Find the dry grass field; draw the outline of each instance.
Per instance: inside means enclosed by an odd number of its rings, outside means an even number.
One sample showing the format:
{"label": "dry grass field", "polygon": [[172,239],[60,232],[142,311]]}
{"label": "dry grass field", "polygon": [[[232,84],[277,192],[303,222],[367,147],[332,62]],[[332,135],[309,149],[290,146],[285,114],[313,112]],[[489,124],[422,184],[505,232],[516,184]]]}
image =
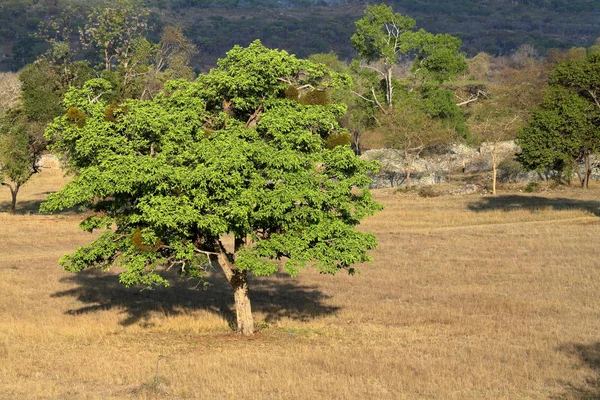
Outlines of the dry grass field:
{"label": "dry grass field", "polygon": [[591,190],[567,189],[536,194],[502,193],[496,197],[478,195],[425,198],[389,191],[375,192],[387,209],[364,223],[364,229],[376,233],[380,246],[372,253],[376,262],[362,266],[360,276],[323,276],[308,269],[296,279],[279,276],[252,281],[254,309],[261,331],[249,340],[231,333],[231,295],[220,274],[209,276],[209,289],[195,289],[192,281],[153,291],[121,288],[114,274],[91,272],[70,275],[59,268],[56,259],[92,238],[77,229],[78,217],[72,214],[38,215],[34,211],[47,192],[55,191],[65,182],[58,170],[45,170],[22,189],[19,215],[7,215],[8,190],[0,191],[0,399],[290,399],[585,399],[600,398],[600,187],[597,183]]}

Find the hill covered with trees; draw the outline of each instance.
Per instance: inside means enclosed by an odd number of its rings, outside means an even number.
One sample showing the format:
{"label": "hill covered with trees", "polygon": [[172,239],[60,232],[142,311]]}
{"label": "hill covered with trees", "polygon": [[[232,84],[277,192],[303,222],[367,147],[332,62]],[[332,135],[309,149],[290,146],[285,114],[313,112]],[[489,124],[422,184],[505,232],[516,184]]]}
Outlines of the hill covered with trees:
{"label": "hill covered with trees", "polygon": [[[195,69],[207,70],[235,44],[248,45],[253,39],[261,39],[267,46],[285,49],[301,57],[333,50],[344,60],[355,58],[356,54],[348,38],[354,33],[354,22],[363,15],[364,5],[363,1],[311,0],[250,0],[246,1],[234,0],[219,1],[209,0],[148,0],[144,3],[152,10],[150,21],[150,36],[157,40],[164,25],[178,25],[199,49],[199,54],[193,62]],[[435,33],[448,33],[461,39],[464,51],[471,55],[484,51],[494,55],[504,55],[512,52],[523,44],[530,44],[543,53],[552,48],[588,47],[600,34],[600,3],[590,0],[524,0],[514,1],[460,0],[422,1],[394,0],[386,2],[397,11],[412,17],[426,30]],[[4,0],[0,6],[0,71],[17,70],[34,60],[48,48],[38,33],[41,22],[45,28],[52,28],[52,21],[70,28],[73,42],[78,40],[78,29],[83,26],[90,12],[104,1],[98,0],[84,2],[76,0]]]}

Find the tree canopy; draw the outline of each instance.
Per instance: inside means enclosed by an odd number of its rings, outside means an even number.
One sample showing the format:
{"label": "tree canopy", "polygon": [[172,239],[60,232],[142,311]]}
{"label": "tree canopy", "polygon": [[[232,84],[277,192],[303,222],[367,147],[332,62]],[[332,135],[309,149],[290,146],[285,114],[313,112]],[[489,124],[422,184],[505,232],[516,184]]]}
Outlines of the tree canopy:
{"label": "tree canopy", "polygon": [[[525,167],[541,171],[552,169],[569,174],[573,171],[579,173],[583,187],[587,187],[591,170],[590,155],[600,150],[600,54],[591,52],[583,59],[572,59],[558,63],[550,75],[549,88],[545,93],[543,101],[539,109],[534,111],[530,124],[521,131],[517,143],[523,148],[518,158]],[[579,163],[584,163],[584,173],[580,174]]]}
{"label": "tree canopy", "polygon": [[[248,48],[234,47],[214,70],[192,82],[172,81],[152,101],[127,100],[115,105],[102,97],[111,90],[110,83],[101,79],[89,80],[82,89],[72,88],[63,99],[67,113],[54,121],[47,130],[47,136],[54,144],[52,148],[76,174],[74,180],[57,193],[50,195],[41,210],[50,212],[78,205],[93,212],[80,226],[87,230],[110,228],[96,240],[59,261],[69,271],[80,271],[88,267],[107,268],[118,263],[125,268],[119,279],[126,285],[168,285],[160,267],[175,268],[183,275],[202,278],[207,261],[220,265],[234,290],[239,330],[246,335],[253,332],[246,274],[269,275],[282,268],[293,276],[310,263],[324,273],[354,272],[354,264],[370,260],[366,251],[376,246],[374,235],[357,231],[355,225],[381,207],[372,200],[368,187],[370,180],[365,174],[377,167],[356,157],[349,146],[326,147],[325,138],[342,131],[337,120],[346,111],[343,105],[305,102],[298,99],[347,83],[348,77],[329,71],[325,66],[296,58],[283,51],[269,50],[256,40]],[[235,237],[235,248],[226,248],[223,241],[225,234]]]}
{"label": "tree canopy", "polygon": [[393,92],[394,88],[392,70],[395,65],[402,62],[411,64],[412,79],[426,82],[441,83],[463,71],[466,67],[464,56],[460,51],[461,43],[460,39],[447,34],[432,34],[421,29],[415,32],[415,22],[412,18],[393,12],[392,8],[384,4],[368,6],[365,10],[365,16],[356,22],[356,32],[351,39],[353,46],[356,50],[360,59],[368,63],[381,62],[383,67],[369,67],[379,73],[385,84],[385,97],[388,108],[392,107],[394,100]]}
{"label": "tree canopy", "polygon": [[42,151],[45,145],[40,133],[40,125],[28,122],[24,114],[18,109],[11,109],[5,114],[0,116],[0,185],[7,187],[10,191],[11,195],[11,203],[10,212],[14,213],[16,209],[17,196],[20,189],[38,169],[37,164]]}

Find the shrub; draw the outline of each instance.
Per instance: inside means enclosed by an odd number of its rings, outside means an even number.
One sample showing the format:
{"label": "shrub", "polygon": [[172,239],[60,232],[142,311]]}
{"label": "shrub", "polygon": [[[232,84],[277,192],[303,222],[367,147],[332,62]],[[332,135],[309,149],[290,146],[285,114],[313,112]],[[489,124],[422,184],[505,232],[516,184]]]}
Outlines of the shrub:
{"label": "shrub", "polygon": [[523,190],[524,192],[529,193],[539,192],[540,190],[540,186],[538,182],[531,182],[527,184]]}
{"label": "shrub", "polygon": [[427,187],[423,187],[418,190],[418,195],[421,197],[428,198],[435,197],[439,196],[439,192],[438,194],[432,187],[428,186]]}

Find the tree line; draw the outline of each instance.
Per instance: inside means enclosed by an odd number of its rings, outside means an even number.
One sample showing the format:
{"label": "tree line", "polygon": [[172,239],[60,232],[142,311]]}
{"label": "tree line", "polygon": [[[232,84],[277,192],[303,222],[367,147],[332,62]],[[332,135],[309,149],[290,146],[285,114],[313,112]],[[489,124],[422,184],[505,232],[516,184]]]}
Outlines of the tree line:
{"label": "tree line", "polygon": [[[157,42],[164,25],[178,25],[185,35],[191,38],[204,57],[193,59],[193,69],[206,71],[215,64],[217,59],[235,44],[248,45],[253,38],[258,38],[268,46],[282,48],[301,57],[331,50],[347,61],[356,57],[356,53],[347,38],[353,34],[353,22],[362,16],[363,1],[321,1],[293,0],[285,2],[271,0],[219,1],[193,0],[146,0],[142,3],[150,10],[149,37]],[[502,0],[491,2],[468,0],[422,1],[394,0],[387,3],[404,14],[411,15],[425,30],[436,33],[450,33],[462,40],[464,49],[470,57],[483,51],[496,56],[509,54],[524,44],[532,44],[543,54],[554,47],[564,49],[574,46],[589,46],[597,35],[597,22],[600,17],[600,8],[594,0],[575,0],[567,2],[563,0],[523,1]],[[0,7],[0,71],[15,71],[32,62],[48,48],[46,42],[35,34],[40,23],[58,19],[68,23],[73,31],[71,42],[77,42],[80,29],[94,8],[110,4],[114,0],[4,0]],[[78,57],[89,58],[94,53],[82,51]]]}

